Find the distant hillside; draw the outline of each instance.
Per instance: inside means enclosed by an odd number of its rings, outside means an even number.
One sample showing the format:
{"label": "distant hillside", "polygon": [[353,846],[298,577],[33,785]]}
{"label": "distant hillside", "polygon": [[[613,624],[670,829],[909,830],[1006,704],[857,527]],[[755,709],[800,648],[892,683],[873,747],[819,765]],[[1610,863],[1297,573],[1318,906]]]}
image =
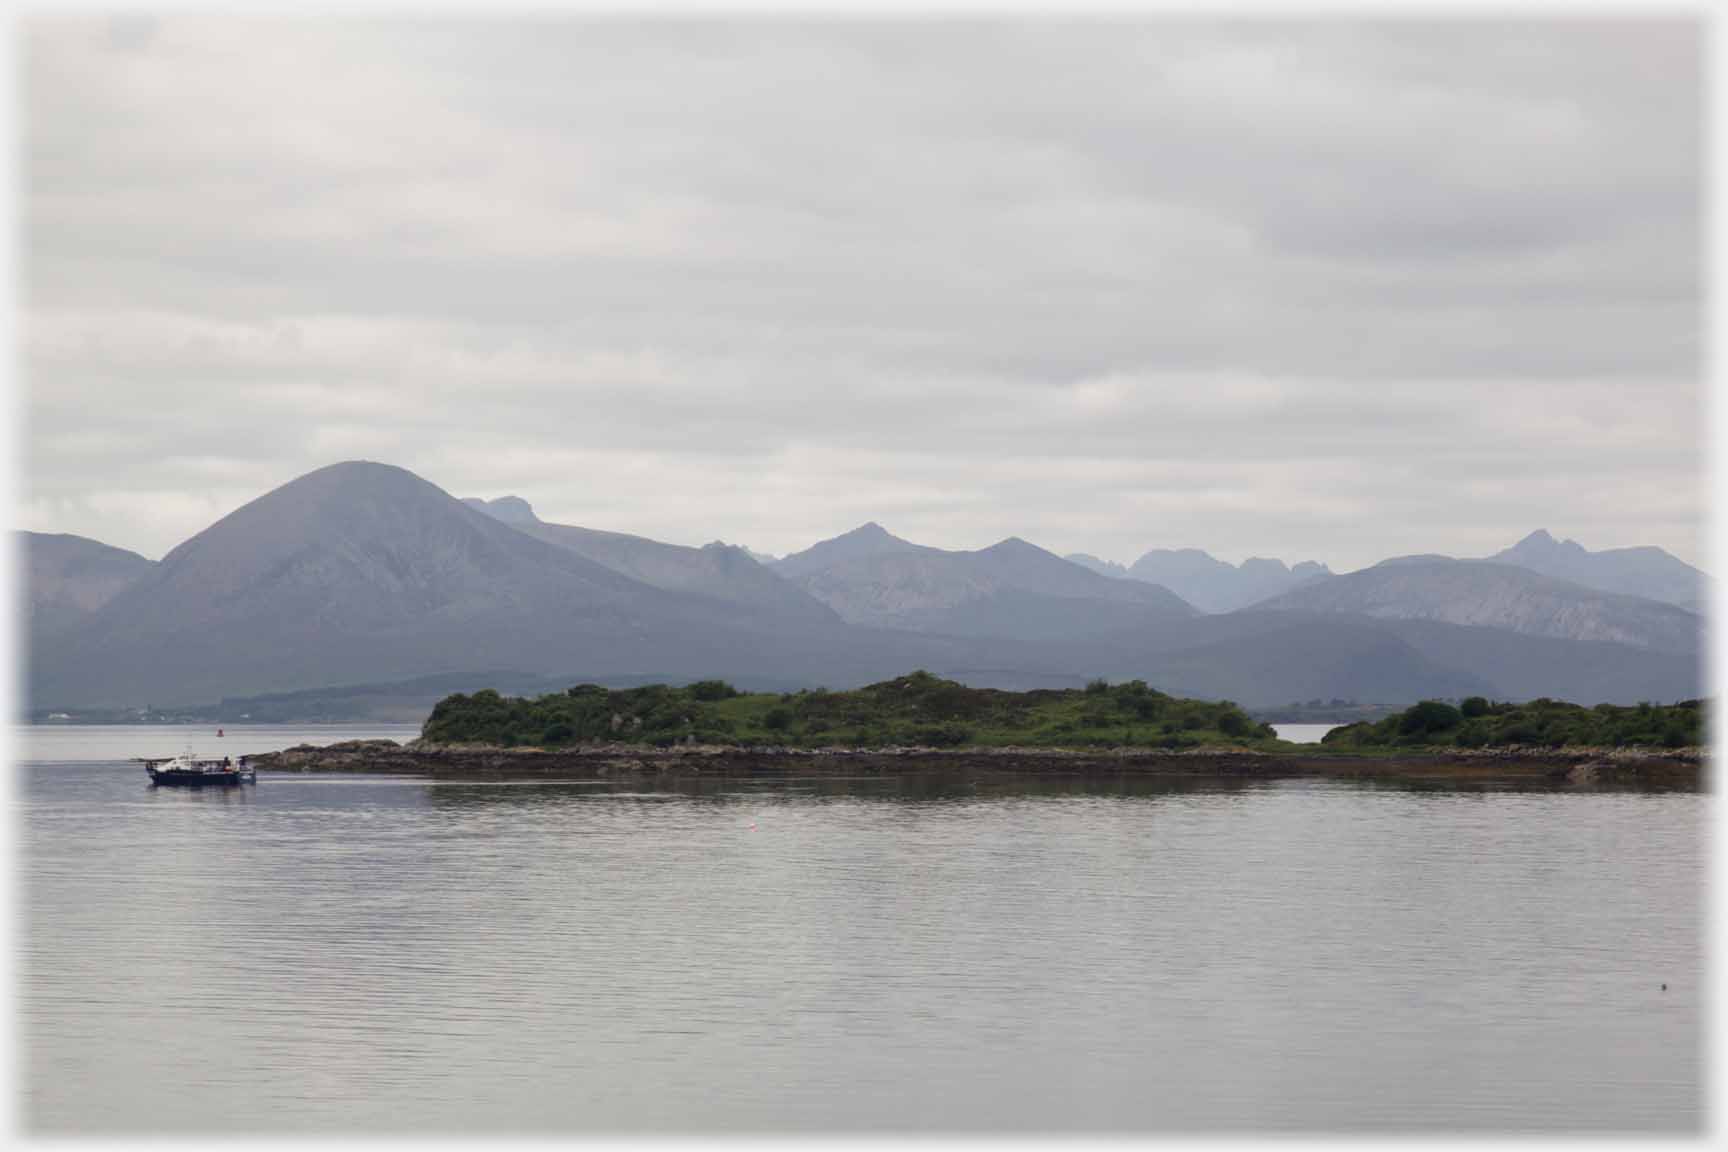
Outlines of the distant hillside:
{"label": "distant hillside", "polygon": [[1454,696],[1496,690],[1491,669],[1433,659],[1401,637],[1386,623],[1365,618],[1307,613],[1242,612],[1204,616],[1141,633],[1116,636],[1117,658],[1099,661],[1099,674],[1113,679],[1134,674],[1175,695],[1234,699],[1254,708],[1314,697],[1355,699],[1369,704],[1401,703],[1432,696]]}
{"label": "distant hillside", "polygon": [[[1630,704],[1642,701],[1673,701],[1699,697],[1704,691],[1704,663],[1700,652],[1671,652],[1607,642],[1535,636],[1484,626],[1461,626],[1426,620],[1386,620],[1377,622],[1432,663],[1444,667],[1475,670],[1488,687],[1477,691],[1497,699],[1526,700],[1544,696],[1574,700]],[[1468,694],[1456,691],[1395,698],[1406,702],[1420,696],[1459,696]]]}
{"label": "distant hillside", "polygon": [[1221,561],[1198,549],[1154,550],[1145,553],[1127,571],[1132,578],[1164,586],[1205,612],[1230,612],[1332,574],[1325,565],[1310,561],[1301,562],[1290,568],[1278,559],[1250,558],[1238,566]]}
{"label": "distant hillside", "polygon": [[1697,653],[1701,638],[1701,618],[1673,606],[1639,598],[1602,592],[1505,564],[1482,561],[1406,558],[1314,583],[1262,603],[1260,609],[1359,614],[1380,619],[1423,620],[1496,629],[1533,636],[1608,643],[1679,653]]}
{"label": "distant hillside", "polygon": [[512,496],[489,502],[471,499],[463,501],[532,536],[571,551],[605,567],[659,589],[710,597],[767,617],[790,621],[838,624],[838,617],[827,607],[751,557],[747,550],[717,542],[698,548],[673,545],[634,535],[549,523],[538,519],[528,501]]}
{"label": "distant hillside", "polygon": [[1600,590],[1642,597],[1669,603],[1693,612],[1703,612],[1709,597],[1709,577],[1659,547],[1649,546],[1590,551],[1572,540],[1558,541],[1545,530],[1536,530],[1511,547],[1487,558],[1492,561],[1512,565]]}
{"label": "distant hillside", "polygon": [[138,554],[75,535],[26,532],[17,533],[24,587],[26,622],[31,630],[42,636],[56,634],[85,620],[126,588],[149,575],[156,564]]}
{"label": "distant hillside", "polygon": [[1030,640],[1077,638],[1193,616],[1195,611],[1166,589],[1105,577],[1014,537],[978,551],[948,551],[908,544],[872,525],[789,558],[778,567],[815,598],[832,607],[846,622],[874,628],[890,628],[965,636],[999,636]]}

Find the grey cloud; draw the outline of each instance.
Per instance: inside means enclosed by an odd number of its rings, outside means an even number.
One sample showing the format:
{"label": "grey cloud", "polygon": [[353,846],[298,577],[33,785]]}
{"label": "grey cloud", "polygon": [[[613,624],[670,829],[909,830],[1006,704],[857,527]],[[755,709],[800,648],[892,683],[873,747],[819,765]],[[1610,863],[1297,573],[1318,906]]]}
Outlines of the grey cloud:
{"label": "grey cloud", "polygon": [[[37,21],[23,35],[23,296],[31,526],[82,532],[157,554],[178,540],[212,491],[234,501],[344,454],[392,459],[463,495],[520,491],[546,513],[695,543],[717,536],[782,551],[873,517],[931,543],[976,544],[1007,533],[1126,560],[1155,545],[1321,558],[1344,568],[1398,550],[1494,551],[1540,523],[1597,547],[1651,541],[1695,559],[1701,501],[1701,39],[1696,21],[1219,22],[1197,20],[871,23],[188,19]],[[90,493],[143,491],[175,511],[154,521]]]}

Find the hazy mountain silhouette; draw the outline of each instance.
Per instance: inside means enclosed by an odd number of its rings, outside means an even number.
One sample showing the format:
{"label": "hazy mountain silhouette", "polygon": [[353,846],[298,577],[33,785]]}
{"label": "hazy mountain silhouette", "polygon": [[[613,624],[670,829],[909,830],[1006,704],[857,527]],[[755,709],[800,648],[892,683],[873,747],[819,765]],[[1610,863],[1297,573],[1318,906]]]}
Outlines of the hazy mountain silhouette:
{"label": "hazy mountain silhouette", "polygon": [[1571,539],[1560,541],[1541,528],[1487,559],[1520,567],[1596,589],[1667,602],[1693,612],[1703,612],[1709,595],[1709,579],[1704,573],[1658,547],[1649,546],[1590,551]]}
{"label": "hazy mountain silhouette", "polygon": [[1298,562],[1293,568],[1278,559],[1250,558],[1236,566],[1216,559],[1200,549],[1157,549],[1146,552],[1127,570],[1130,577],[1162,585],[1205,612],[1226,612],[1241,608],[1331,574],[1325,565],[1310,561]]}

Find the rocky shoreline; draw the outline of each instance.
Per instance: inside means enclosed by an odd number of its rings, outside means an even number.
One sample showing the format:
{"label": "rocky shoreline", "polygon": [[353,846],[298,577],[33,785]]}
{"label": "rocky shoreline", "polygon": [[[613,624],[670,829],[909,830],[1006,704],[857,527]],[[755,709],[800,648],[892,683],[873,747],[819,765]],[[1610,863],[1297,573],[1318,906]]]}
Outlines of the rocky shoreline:
{"label": "rocky shoreline", "polygon": [[323,747],[304,745],[245,758],[260,771],[410,774],[444,778],[653,779],[944,774],[1092,777],[1123,776],[1223,777],[1232,779],[1347,778],[1431,784],[1593,786],[1702,790],[1706,785],[1706,755],[1702,749],[1587,748],[1543,749],[1531,748],[1441,749],[1411,753],[1269,752],[1227,748],[1171,750],[1145,749],[959,748],[801,749],[778,747],[591,745],[554,750],[378,740],[343,742]]}

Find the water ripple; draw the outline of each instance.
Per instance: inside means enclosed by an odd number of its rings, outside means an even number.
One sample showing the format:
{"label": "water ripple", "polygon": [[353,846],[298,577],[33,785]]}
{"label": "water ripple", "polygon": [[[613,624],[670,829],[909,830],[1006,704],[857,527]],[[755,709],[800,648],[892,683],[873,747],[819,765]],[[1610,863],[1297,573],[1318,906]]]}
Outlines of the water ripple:
{"label": "water ripple", "polygon": [[1698,1130],[1704,796],[1413,793],[1338,785],[1098,794],[935,794],[882,782],[644,792],[545,782],[514,785],[289,775],[226,795],[147,790],[132,764],[25,764],[19,794],[23,888],[20,960],[24,1117],[36,1132],[761,1130]]}

